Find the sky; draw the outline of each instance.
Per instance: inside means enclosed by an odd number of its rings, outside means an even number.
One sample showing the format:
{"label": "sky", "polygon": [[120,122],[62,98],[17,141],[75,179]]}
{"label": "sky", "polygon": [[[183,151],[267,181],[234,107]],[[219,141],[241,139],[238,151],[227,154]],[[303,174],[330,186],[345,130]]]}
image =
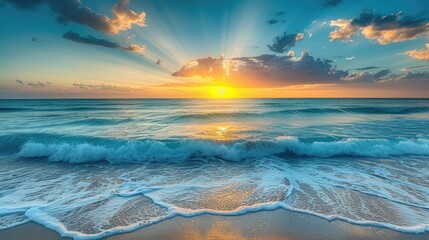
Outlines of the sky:
{"label": "sky", "polygon": [[0,0],[0,98],[233,98],[237,98],[388,97],[429,97],[429,5],[426,0],[359,0],[167,0]]}

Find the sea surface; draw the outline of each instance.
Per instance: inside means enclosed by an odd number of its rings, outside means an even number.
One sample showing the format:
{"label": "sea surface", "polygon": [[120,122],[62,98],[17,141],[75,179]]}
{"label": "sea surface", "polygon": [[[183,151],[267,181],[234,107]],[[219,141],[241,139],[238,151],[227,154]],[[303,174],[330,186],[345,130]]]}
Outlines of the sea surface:
{"label": "sea surface", "polygon": [[138,229],[178,215],[193,216],[208,213],[218,215],[240,215],[250,212],[282,208],[331,220],[347,221],[353,224],[382,227],[402,232],[419,233],[429,231],[429,99],[192,99],[186,100],[140,99],[136,100],[0,100],[0,229],[6,229],[31,221],[37,222],[66,236],[78,239],[95,239]]}

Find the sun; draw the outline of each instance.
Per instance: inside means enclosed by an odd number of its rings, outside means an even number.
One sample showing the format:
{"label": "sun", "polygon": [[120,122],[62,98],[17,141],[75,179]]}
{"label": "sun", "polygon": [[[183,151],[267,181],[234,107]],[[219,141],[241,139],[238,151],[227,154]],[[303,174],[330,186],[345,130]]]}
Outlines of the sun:
{"label": "sun", "polygon": [[235,98],[236,96],[236,90],[232,88],[228,87],[223,87],[218,86],[214,87],[210,87],[209,92],[210,90],[210,97],[213,98]]}

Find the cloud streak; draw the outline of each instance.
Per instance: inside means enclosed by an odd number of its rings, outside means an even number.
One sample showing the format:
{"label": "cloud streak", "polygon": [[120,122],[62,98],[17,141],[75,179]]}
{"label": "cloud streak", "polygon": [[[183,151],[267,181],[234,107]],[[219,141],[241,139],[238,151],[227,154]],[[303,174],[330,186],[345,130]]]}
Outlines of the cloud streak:
{"label": "cloud streak", "polygon": [[413,70],[422,68],[427,67],[429,67],[429,65],[421,65],[417,66],[414,66],[402,68],[401,71],[406,72]]}
{"label": "cloud streak", "polygon": [[349,75],[348,76],[343,78],[342,80],[348,81],[361,82],[376,82],[382,80],[382,78],[386,77],[390,72],[390,70],[386,69],[385,70],[381,70],[375,73],[372,73],[367,71],[358,73],[354,73]]}
{"label": "cloud streak", "polygon": [[269,25],[274,25],[280,22],[280,20],[276,19],[269,19],[269,21],[268,19],[266,23]]}
{"label": "cloud streak", "polygon": [[354,70],[362,71],[375,69],[379,69],[381,67],[370,66],[369,67],[357,68]]}
{"label": "cloud streak", "polygon": [[324,7],[334,7],[342,3],[342,0],[327,0],[321,5]]}
{"label": "cloud streak", "polygon": [[101,14],[95,13],[92,9],[87,6],[83,6],[79,0],[4,0],[5,2],[9,2],[17,8],[22,9],[33,9],[38,7],[43,4],[47,3],[52,11],[59,15],[56,21],[64,25],[72,22],[89,27],[98,31],[110,34],[117,34],[121,31],[129,30],[134,25],[141,26],[145,26],[146,18],[146,12],[137,13],[126,7],[130,0],[120,0],[112,9],[113,17],[111,18]]}
{"label": "cloud streak", "polygon": [[18,79],[15,79],[14,82],[21,85],[26,85],[30,87],[37,88],[43,88],[49,86],[47,85],[52,85],[52,83],[50,82],[38,82],[26,81]]}
{"label": "cloud streak", "polygon": [[82,36],[76,32],[70,31],[64,34],[63,33],[63,38],[69,40],[85,44],[101,46],[109,48],[120,48],[121,46],[119,44],[103,39],[96,38],[90,35],[86,36]]}
{"label": "cloud streak", "polygon": [[134,52],[143,52],[145,48],[145,47],[140,46],[133,44],[131,44],[123,48],[120,44],[103,39],[96,38],[91,35],[83,36],[75,32],[71,31],[68,32],[64,34],[63,33],[63,38],[69,40],[85,44],[92,45],[100,46],[108,48],[116,48]]}
{"label": "cloud streak", "polygon": [[109,85],[103,84],[96,84],[98,85],[91,84],[73,83],[73,87],[79,89],[83,91],[96,92],[126,92],[137,91],[141,91],[144,89],[140,88],[133,88],[126,86]]}
{"label": "cloud streak", "polygon": [[427,19],[420,19],[404,16],[401,12],[384,16],[375,14],[371,11],[363,11],[357,18],[351,19],[340,19],[329,22],[331,27],[336,27],[337,29],[331,32],[329,36],[331,41],[342,40],[340,41],[348,42],[352,41],[352,37],[360,33],[367,39],[375,40],[379,43],[384,45],[390,43],[411,40],[421,36],[429,36],[429,23]]}

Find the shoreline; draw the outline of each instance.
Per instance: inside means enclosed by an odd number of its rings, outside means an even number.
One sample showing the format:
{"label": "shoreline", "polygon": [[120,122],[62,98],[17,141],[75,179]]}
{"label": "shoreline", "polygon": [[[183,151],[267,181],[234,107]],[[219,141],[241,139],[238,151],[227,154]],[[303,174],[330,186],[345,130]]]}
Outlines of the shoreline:
{"label": "shoreline", "polygon": [[[283,209],[278,209],[271,211],[264,211],[254,212],[236,216],[223,216],[206,214],[190,217],[177,216],[146,227],[144,227],[132,232],[113,235],[104,239],[115,240],[161,239],[194,240],[198,239],[267,239],[310,240],[323,239],[338,240],[342,239],[359,240],[363,239],[368,240],[389,239],[396,240],[420,240],[429,239],[429,233],[405,233],[379,227],[355,225],[344,221],[338,220],[329,221],[318,217]],[[0,231],[0,239],[29,240],[58,240],[71,239],[61,237],[58,233],[41,225],[34,222],[31,222],[11,228]]]}

